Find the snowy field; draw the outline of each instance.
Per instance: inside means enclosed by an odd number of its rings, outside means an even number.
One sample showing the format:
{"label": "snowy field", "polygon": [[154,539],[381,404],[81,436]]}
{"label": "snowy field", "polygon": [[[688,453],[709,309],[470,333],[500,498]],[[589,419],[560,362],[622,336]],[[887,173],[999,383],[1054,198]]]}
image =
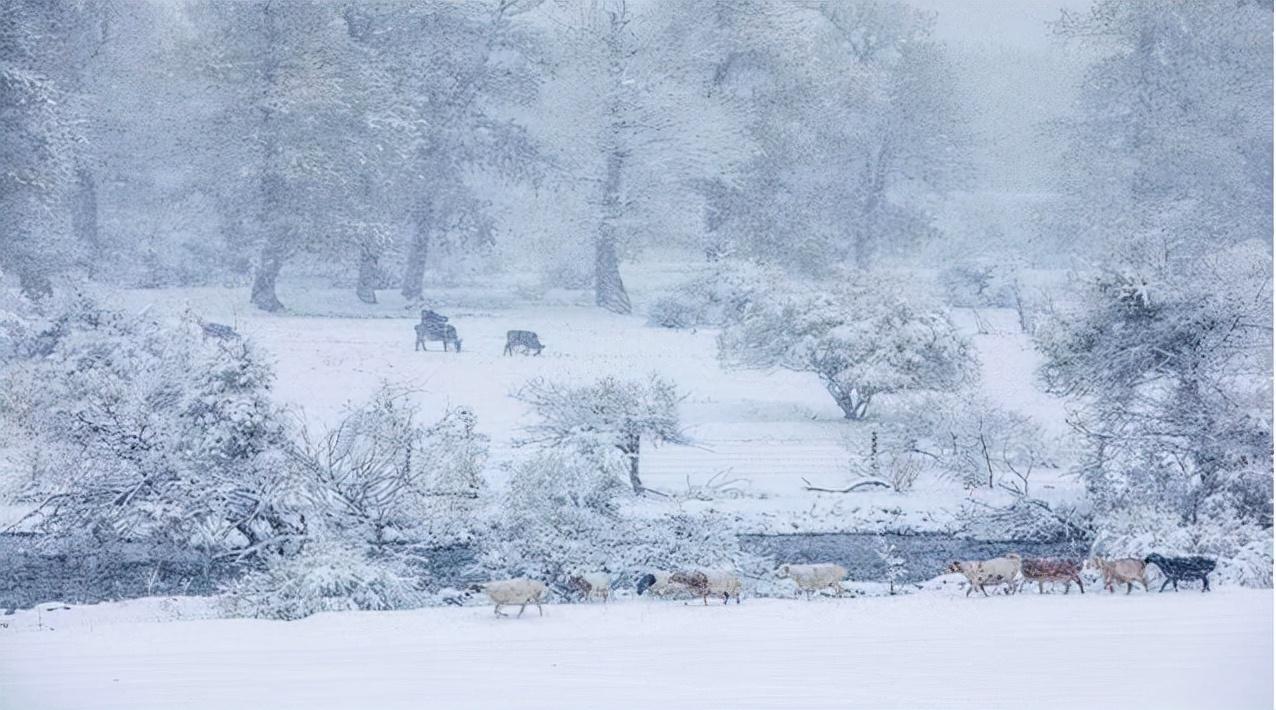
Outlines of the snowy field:
{"label": "snowy field", "polygon": [[627,599],[607,605],[547,606],[543,618],[532,609],[521,619],[495,619],[488,607],[440,608],[401,612],[324,614],[295,622],[233,620],[145,621],[175,616],[179,607],[157,599],[6,616],[10,628],[0,628],[0,707],[26,710],[224,708],[602,708],[842,708],[1263,708],[1272,706],[1272,592],[1231,588],[1212,593],[1023,595],[968,599],[942,590],[901,597],[801,601],[750,598],[727,607]]}
{"label": "snowy field", "polygon": [[[871,423],[849,424],[812,373],[724,369],[717,358],[716,329],[672,330],[646,325],[645,302],[686,277],[677,264],[648,263],[634,273],[635,314],[621,317],[580,302],[580,293],[556,292],[535,303],[495,289],[439,289],[430,294],[428,302],[451,318],[464,342],[462,353],[444,353],[436,342],[429,352],[414,352],[412,326],[420,311],[406,308],[394,292],[382,292],[377,306],[358,303],[348,291],[314,286],[280,289],[291,310],[287,315],[270,315],[247,307],[243,289],[171,289],[112,292],[107,298],[128,311],[175,317],[187,306],[208,320],[233,324],[266,350],[277,371],[276,395],[314,427],[336,422],[346,405],[367,399],[383,381],[412,389],[426,416],[440,416],[448,407],[467,406],[478,415],[478,429],[492,438],[487,480],[498,486],[503,479],[500,464],[518,456],[511,443],[532,420],[529,409],[509,395],[535,377],[581,383],[605,376],[639,377],[654,371],[674,381],[686,395],[680,414],[693,446],[646,447],[641,458],[645,484],[678,494],[715,476],[739,481],[742,497],[683,503],[690,511],[706,507],[736,515],[743,531],[766,533],[857,531],[880,529],[941,530],[969,493],[956,482],[923,475],[909,495],[869,490],[851,496],[803,491],[804,478],[817,486],[838,488],[850,483],[850,450],[865,454]],[[981,362],[980,392],[999,405],[1029,416],[1050,436],[1067,431],[1063,403],[1040,390],[1033,380],[1039,356],[1009,310],[955,311],[961,330],[972,339]],[[1034,472],[1034,494],[1048,501],[1072,501],[1081,494],[1078,482],[1064,475],[1065,466]],[[547,348],[541,357],[502,356],[506,330],[536,330]]]}

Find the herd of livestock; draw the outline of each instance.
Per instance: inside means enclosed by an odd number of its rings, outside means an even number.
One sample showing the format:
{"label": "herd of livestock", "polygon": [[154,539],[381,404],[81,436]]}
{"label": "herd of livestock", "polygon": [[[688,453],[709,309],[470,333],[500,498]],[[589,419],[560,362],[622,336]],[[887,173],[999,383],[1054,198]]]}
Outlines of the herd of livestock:
{"label": "herd of livestock", "polygon": [[[1066,595],[1074,582],[1083,594],[1082,569],[1087,566],[1099,573],[1107,590],[1112,593],[1122,584],[1130,594],[1136,582],[1150,592],[1147,576],[1149,566],[1156,566],[1164,578],[1160,591],[1171,585],[1177,592],[1179,582],[1201,581],[1205,592],[1210,590],[1209,575],[1215,568],[1215,561],[1204,557],[1168,557],[1153,553],[1142,559],[1132,558],[1109,559],[1094,556],[1085,564],[1078,560],[1045,558],[1033,559],[1011,553],[997,558],[974,561],[954,561],[944,571],[965,576],[968,596],[977,589],[987,597],[989,587],[1010,594],[1020,591],[1026,584],[1037,583],[1039,593],[1044,593],[1046,584],[1063,583]],[[654,571],[641,575],[636,582],[636,593],[664,597],[678,595],[701,598],[706,606],[709,597],[721,597],[724,605],[733,598],[740,604],[742,583],[734,572],[711,570],[685,570],[676,572]],[[495,605],[495,614],[502,617],[501,607],[518,605],[520,617],[528,605],[535,605],[542,615],[541,605],[548,599],[549,587],[538,579],[516,578],[474,585],[470,590],[484,592]],[[777,577],[791,579],[808,600],[815,594],[830,590],[836,597],[843,594],[848,571],[841,564],[783,564],[776,571]],[[567,583],[568,592],[585,601],[600,599],[606,603],[616,585],[612,575],[604,571],[572,574]]]}
{"label": "herd of livestock", "polygon": [[[1065,595],[1074,583],[1084,594],[1081,560],[1024,558],[1014,553],[987,560],[952,562],[945,571],[965,576],[968,596],[976,590],[988,596],[988,588],[1003,588],[1007,594],[1018,592],[1027,584],[1037,583],[1039,593],[1044,593],[1046,584],[1063,583]],[[1147,574],[1149,564],[1157,567],[1165,578],[1160,591],[1172,584],[1176,592],[1180,581],[1201,581],[1205,592],[1210,589],[1208,575],[1215,569],[1215,561],[1202,557],[1167,557],[1155,553],[1143,558],[1106,559],[1098,556],[1085,563],[1100,574],[1109,593],[1122,584],[1130,594],[1136,582],[1150,592]],[[688,570],[672,572],[655,570],[638,578],[635,591],[660,596],[681,595],[701,598],[706,605],[710,596],[740,603],[742,584],[736,573],[712,570]],[[495,613],[502,617],[501,607],[519,605],[519,617],[530,603],[542,612],[541,605],[547,598],[548,586],[539,580],[516,578],[475,585],[470,592],[484,591],[495,605]],[[826,589],[841,597],[848,571],[838,564],[784,564],[777,571],[778,576],[792,579],[807,598]],[[461,351],[462,340],[446,316],[425,308],[416,327],[415,350],[427,350],[426,342],[442,342],[444,350]],[[616,581],[605,571],[570,575],[567,585],[568,592],[586,601],[597,599],[608,601]],[[540,355],[544,347],[535,331],[511,330],[506,333],[505,356],[516,353]]]}

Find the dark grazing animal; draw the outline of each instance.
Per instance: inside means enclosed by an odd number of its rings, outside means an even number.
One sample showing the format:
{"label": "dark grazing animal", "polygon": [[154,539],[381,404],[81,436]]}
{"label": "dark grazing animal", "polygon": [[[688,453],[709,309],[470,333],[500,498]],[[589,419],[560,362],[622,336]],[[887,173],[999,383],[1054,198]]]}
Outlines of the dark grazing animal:
{"label": "dark grazing animal", "polygon": [[1210,591],[1210,586],[1208,576],[1216,567],[1216,562],[1211,559],[1199,556],[1179,557],[1168,558],[1155,553],[1147,556],[1143,561],[1147,564],[1154,564],[1167,577],[1160,590],[1164,591],[1167,585],[1173,584],[1174,590],[1178,592],[1178,582],[1200,579],[1203,583],[1203,592]]}
{"label": "dark grazing animal", "polygon": [[416,338],[413,350],[427,350],[426,341],[442,341],[446,353],[450,342],[457,353],[461,351],[461,341],[454,326],[447,324],[447,317],[427,309],[422,311],[422,321],[415,326]]}
{"label": "dark grazing animal", "polygon": [[521,330],[511,330],[507,332],[507,340],[504,348],[503,355],[512,355],[515,347],[520,348],[525,355],[534,349],[535,355],[539,356],[544,347],[540,342],[537,333],[531,331]]}
{"label": "dark grazing animal", "polygon": [[1081,562],[1067,559],[1036,559],[1028,558],[1022,560],[1021,573],[1025,582],[1034,581],[1038,583],[1039,593],[1044,593],[1044,586],[1046,582],[1064,582],[1066,595],[1070,590],[1070,586],[1075,582],[1083,594],[1084,588],[1080,574],[1082,566]]}
{"label": "dark grazing animal", "polygon": [[211,338],[222,340],[233,340],[241,338],[238,333],[233,327],[223,324],[205,321],[201,319],[198,322],[201,328],[204,339]]}

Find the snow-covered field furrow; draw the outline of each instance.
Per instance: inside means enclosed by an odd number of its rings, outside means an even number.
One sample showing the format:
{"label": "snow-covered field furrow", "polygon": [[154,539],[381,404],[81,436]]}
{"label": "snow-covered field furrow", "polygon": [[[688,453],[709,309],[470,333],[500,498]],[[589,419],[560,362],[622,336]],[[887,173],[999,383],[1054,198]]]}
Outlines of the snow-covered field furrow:
{"label": "snow-covered field furrow", "polygon": [[0,629],[0,707],[26,710],[271,707],[316,710],[326,708],[519,707],[542,708],[925,708],[1259,708],[1272,706],[1272,593],[1232,588],[1208,594],[1059,595],[969,598],[932,591],[904,597],[801,601],[750,599],[727,607],[630,600],[604,605],[548,606],[542,618],[533,609],[523,619],[496,619],[485,607],[441,608],[402,612],[325,614],[297,622],[229,620],[109,623],[113,614],[126,615],[127,605],[105,605],[44,614],[44,630]]}

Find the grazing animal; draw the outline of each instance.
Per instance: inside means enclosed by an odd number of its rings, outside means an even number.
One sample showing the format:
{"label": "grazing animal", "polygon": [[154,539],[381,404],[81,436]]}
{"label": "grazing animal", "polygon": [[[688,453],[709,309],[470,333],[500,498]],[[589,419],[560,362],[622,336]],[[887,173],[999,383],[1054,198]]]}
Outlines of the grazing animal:
{"label": "grazing animal", "polygon": [[989,596],[985,587],[990,584],[996,585],[1003,584],[1007,585],[1007,593],[1012,593],[1015,588],[1016,581],[1021,573],[1022,561],[1018,554],[1011,553],[1000,557],[982,561],[954,561],[947,567],[947,572],[964,574],[969,583],[967,597],[976,589]]}
{"label": "grazing animal", "polygon": [[422,322],[415,325],[416,340],[414,350],[427,350],[426,341],[442,341],[446,353],[449,343],[453,345],[456,352],[461,352],[461,341],[454,326],[446,323],[447,318],[431,311],[426,310],[422,316]]}
{"label": "grazing animal", "polygon": [[1110,560],[1097,556],[1091,559],[1091,565],[1100,571],[1104,579],[1104,587],[1111,593],[1115,593],[1115,586],[1121,584],[1127,584],[1127,594],[1132,592],[1134,582],[1138,582],[1144,587],[1145,591],[1150,591],[1146,576],[1146,561],[1132,558],[1126,558]]}
{"label": "grazing animal", "polygon": [[783,564],[778,569],[778,575],[794,579],[800,591],[804,592],[809,601],[813,593],[827,587],[832,588],[836,596],[841,597],[844,591],[840,583],[846,578],[848,573],[845,568],[836,564],[823,563],[819,564]]}
{"label": "grazing animal", "polygon": [[741,600],[741,583],[734,573],[703,570],[677,571],[670,576],[670,583],[687,589],[692,595],[701,597],[703,602],[707,607],[707,597],[722,594],[724,606],[734,596],[738,605]]}
{"label": "grazing animal", "polygon": [[205,321],[199,318],[198,323],[201,329],[204,339],[212,338],[220,340],[235,340],[240,339],[240,335],[233,327],[223,324]]}
{"label": "grazing animal", "polygon": [[671,583],[672,572],[663,570],[656,570],[640,576],[635,587],[639,596],[649,591],[654,595],[662,597],[669,596],[680,591],[681,587],[676,586]]}
{"label": "grazing animal", "polygon": [[521,349],[522,353],[526,355],[533,350],[535,351],[534,355],[539,356],[544,348],[535,332],[523,330],[511,330],[507,332],[507,340],[503,351],[503,355],[512,355],[516,347]]}
{"label": "grazing animal", "polygon": [[547,588],[545,584],[539,581],[526,578],[517,578],[513,579],[500,580],[474,585],[472,589],[485,592],[495,605],[494,612],[495,616],[508,616],[500,611],[502,606],[520,604],[520,610],[517,616],[521,617],[528,604],[535,604],[539,614],[543,616],[543,610],[540,603],[545,599]]}
{"label": "grazing animal", "polygon": [[1069,591],[1071,586],[1074,581],[1084,595],[1084,588],[1080,575],[1082,565],[1079,561],[1063,559],[1035,559],[1029,558],[1022,561],[1021,572],[1024,582],[1034,581],[1038,583],[1039,593],[1044,593],[1044,586],[1046,582],[1064,582],[1066,595]]}
{"label": "grazing animal", "polygon": [[1202,592],[1211,591],[1208,576],[1216,567],[1216,562],[1209,558],[1198,556],[1168,558],[1156,553],[1148,555],[1144,560],[1144,564],[1155,564],[1166,578],[1160,589],[1163,593],[1166,586],[1172,583],[1177,593],[1179,581],[1189,581],[1198,579],[1203,582]]}
{"label": "grazing animal", "polygon": [[594,573],[583,573],[570,576],[568,580],[568,587],[580,593],[586,602],[595,597],[600,597],[604,604],[607,603],[611,590],[611,576],[603,571]]}

